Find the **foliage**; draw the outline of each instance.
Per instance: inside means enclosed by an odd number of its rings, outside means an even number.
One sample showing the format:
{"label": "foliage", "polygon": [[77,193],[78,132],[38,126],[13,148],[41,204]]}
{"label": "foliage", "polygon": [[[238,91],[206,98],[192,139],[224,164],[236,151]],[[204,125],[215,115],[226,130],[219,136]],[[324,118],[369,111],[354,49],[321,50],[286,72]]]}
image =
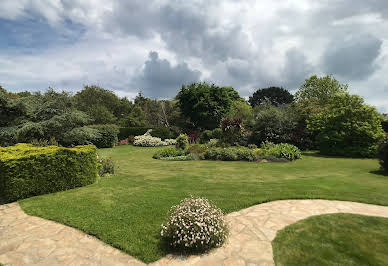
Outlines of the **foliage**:
{"label": "foliage", "polygon": [[291,266],[308,265],[330,266],[335,265],[388,265],[388,255],[387,251],[388,241],[388,219],[383,217],[377,217],[353,214],[342,214],[329,214],[310,217],[288,226],[277,233],[276,237],[272,242],[275,264]]}
{"label": "foliage", "polygon": [[174,157],[181,156],[185,155],[185,151],[181,149],[178,149],[174,147],[170,147],[163,149],[156,152],[153,156],[154,159],[159,159],[169,157]]}
{"label": "foliage", "polygon": [[256,153],[252,150],[248,148],[244,147],[230,147],[226,148],[216,147],[209,147],[205,152],[203,157],[207,160],[212,160],[233,161],[253,161],[257,159],[257,157]]}
{"label": "foliage", "polygon": [[114,146],[118,141],[118,137],[117,136],[119,131],[117,125],[112,125],[107,124],[103,125],[92,125],[87,127],[98,130],[98,133],[95,138],[91,140],[92,144],[93,144],[98,148],[110,148]]}
{"label": "foliage", "polygon": [[257,145],[253,144],[249,144],[248,147],[250,149],[257,149]]}
{"label": "foliage", "polygon": [[237,92],[231,87],[219,87],[213,84],[211,85],[204,82],[200,83],[192,83],[187,86],[183,85],[180,91],[176,97],[179,106],[183,116],[187,118],[195,129],[213,129],[217,127],[222,117],[223,117],[229,112],[233,102],[240,98]]}
{"label": "foliage", "polygon": [[290,144],[284,143],[275,144],[269,141],[261,143],[261,148],[259,152],[259,157],[267,159],[273,157],[279,159],[286,159],[290,161],[296,160],[301,158],[301,151],[295,146]]}
{"label": "foliage", "polygon": [[122,103],[116,94],[113,92],[95,85],[90,86],[85,86],[84,89],[76,93],[74,97],[77,109],[82,111],[88,114],[92,119],[94,124],[109,124],[114,123],[117,119],[116,115],[120,112],[119,108],[122,104]]}
{"label": "foliage", "polygon": [[[247,128],[249,129],[253,126],[254,118],[253,110],[251,106],[244,100],[237,100],[239,101],[234,101],[229,112],[226,115],[226,117],[233,118],[240,118],[242,121],[242,125]],[[213,138],[217,138],[219,137],[215,137]]]}
{"label": "foliage", "polygon": [[96,150],[95,146],[78,146],[74,148],[66,148],[55,146],[39,147],[35,147],[30,144],[17,144],[17,145],[4,148],[0,148],[0,194],[8,201],[13,201],[33,196],[65,190],[90,184],[96,180],[97,172],[96,163]]}
{"label": "foliage", "polygon": [[254,107],[269,102],[273,105],[277,106],[285,104],[289,104],[293,102],[294,100],[294,96],[287,90],[283,88],[279,87],[268,87],[270,88],[259,89],[254,92],[253,95],[249,97],[249,102],[252,107]]}
{"label": "foliage", "polygon": [[378,154],[377,152],[378,157],[382,170],[388,172],[388,136],[386,135],[382,142],[380,144],[378,148]]}
{"label": "foliage", "polygon": [[199,140],[202,144],[206,143],[210,141],[210,139],[220,139],[222,136],[222,129],[220,128],[216,128],[212,130],[207,130],[203,131],[201,135],[200,136]]}
{"label": "foliage", "polygon": [[114,174],[115,170],[114,170],[115,168],[113,160],[110,158],[103,158],[99,157],[97,160],[97,170],[100,177],[102,177],[106,174]]}
{"label": "foliage", "polygon": [[173,138],[174,134],[169,128],[165,127],[130,127],[128,128],[119,128],[119,132],[118,137],[120,139],[125,139],[129,137],[127,136],[137,136],[145,134],[147,130],[152,129],[151,134],[153,137],[157,137],[162,139],[166,139]]}
{"label": "foliage", "polygon": [[188,154],[186,155],[176,156],[168,157],[164,157],[160,158],[161,160],[172,161],[186,161],[197,160],[200,158],[194,154]]}
{"label": "foliage", "polygon": [[175,145],[176,141],[177,140],[171,139],[166,139],[163,141],[162,142],[161,138],[153,137],[149,133],[153,130],[149,129],[144,135],[134,137],[133,145],[135,146],[150,147],[162,146]]}
{"label": "foliage", "polygon": [[314,75],[307,79],[306,79],[304,84],[300,87],[298,91],[296,92],[295,97],[298,102],[309,102],[312,104],[319,105],[321,106],[326,104],[332,96],[337,94],[346,92],[349,86],[345,84],[340,84],[335,78],[329,75],[323,77],[319,77]]}
{"label": "foliage", "polygon": [[254,143],[259,144],[264,141],[270,141],[275,143],[290,142],[294,141],[292,138],[294,132],[298,124],[298,117],[296,112],[292,106],[281,106],[277,107],[267,103],[261,105],[254,108],[255,117],[254,120],[255,120],[253,128],[250,142]]}
{"label": "foliage", "polygon": [[59,144],[64,145],[68,142],[79,144],[83,144],[69,138],[71,130],[80,129],[90,122],[90,118],[84,113],[75,109],[70,93],[62,92],[63,93],[56,92],[52,89],[48,89],[44,94],[37,93],[13,99],[6,99],[5,114],[9,115],[0,131],[0,145],[5,146],[14,144],[18,142],[30,142],[34,139],[46,139],[55,138]]}
{"label": "foliage", "polygon": [[188,137],[186,134],[180,134],[176,139],[176,148],[184,151],[187,150],[188,146],[189,146]]}
{"label": "foliage", "polygon": [[242,119],[240,118],[232,118],[224,117],[221,121],[220,125],[222,132],[221,138],[220,140],[225,143],[232,145],[237,145],[242,140],[244,133],[244,129],[242,123]]}
{"label": "foliage", "polygon": [[313,115],[307,122],[310,130],[319,132],[317,137],[320,153],[327,155],[335,155],[355,157],[372,157],[376,156],[377,147],[379,142],[384,135],[381,125],[382,116],[377,112],[375,108],[364,103],[363,99],[359,96],[346,93],[341,93],[332,96],[325,107],[322,111]]}
{"label": "foliage", "polygon": [[92,140],[97,139],[100,137],[99,131],[96,129],[84,126],[85,127],[78,127],[71,130],[63,134],[62,138],[60,143],[64,145],[64,146],[68,146],[85,145],[92,144]]}
{"label": "foliage", "polygon": [[166,224],[162,225],[161,236],[168,242],[170,246],[176,249],[190,251],[198,251],[203,252],[215,247],[220,247],[225,241],[228,233],[226,221],[223,212],[208,200],[204,198],[199,198],[191,197],[183,200],[179,205],[173,206],[170,210]]}
{"label": "foliage", "polygon": [[124,127],[144,127],[147,125],[145,113],[140,106],[134,106],[130,113],[125,117],[120,120],[120,125]]}
{"label": "foliage", "polygon": [[32,140],[31,143],[33,146],[38,147],[55,146],[59,146],[58,142],[54,139],[56,138],[50,138],[49,140],[43,139],[35,140],[37,139]]}

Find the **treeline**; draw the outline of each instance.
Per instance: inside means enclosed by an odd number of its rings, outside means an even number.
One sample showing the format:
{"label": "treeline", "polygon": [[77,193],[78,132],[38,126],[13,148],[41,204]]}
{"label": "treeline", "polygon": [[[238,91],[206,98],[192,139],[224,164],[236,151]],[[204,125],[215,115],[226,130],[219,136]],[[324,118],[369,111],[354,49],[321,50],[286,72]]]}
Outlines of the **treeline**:
{"label": "treeline", "polygon": [[[213,138],[219,138],[222,130],[233,129],[230,139],[233,145],[259,144],[266,140],[276,143],[291,143],[302,149],[313,149],[318,148],[324,153],[351,156],[374,156],[379,141],[384,134],[381,125],[386,119],[373,108],[365,103],[360,96],[348,94],[347,85],[341,84],[331,76],[321,77],[313,76],[305,81],[295,95],[290,94],[288,90],[277,87],[257,89],[246,102],[233,87],[222,87],[204,82],[184,85],[173,100],[157,100],[148,98],[139,93],[132,102],[127,97],[120,98],[113,92],[97,86],[86,86],[74,95],[68,92],[57,92],[50,88],[44,93],[39,92],[33,93],[28,92],[12,93],[0,87],[0,142],[2,146],[12,145],[19,142],[30,142],[38,140],[54,141],[65,146],[92,143],[105,142],[102,146],[111,146],[116,135],[121,127],[121,138],[128,138],[122,134],[143,131],[147,128],[166,128],[160,137],[170,138],[180,133],[187,133],[193,142],[205,142]],[[103,138],[104,134],[112,137],[112,143]]]}

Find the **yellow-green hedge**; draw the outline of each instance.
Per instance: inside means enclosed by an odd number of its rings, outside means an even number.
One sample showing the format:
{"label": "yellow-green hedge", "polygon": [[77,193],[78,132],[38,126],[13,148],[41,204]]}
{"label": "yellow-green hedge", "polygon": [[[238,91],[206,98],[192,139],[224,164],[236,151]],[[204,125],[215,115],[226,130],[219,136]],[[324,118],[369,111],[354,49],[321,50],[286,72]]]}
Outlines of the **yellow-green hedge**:
{"label": "yellow-green hedge", "polygon": [[8,202],[33,196],[55,192],[83,186],[94,183],[97,177],[97,160],[96,147],[92,145],[82,146],[77,146],[73,148],[66,148],[54,146],[40,147],[35,147],[29,144],[20,143],[14,146],[0,148],[0,194]]}

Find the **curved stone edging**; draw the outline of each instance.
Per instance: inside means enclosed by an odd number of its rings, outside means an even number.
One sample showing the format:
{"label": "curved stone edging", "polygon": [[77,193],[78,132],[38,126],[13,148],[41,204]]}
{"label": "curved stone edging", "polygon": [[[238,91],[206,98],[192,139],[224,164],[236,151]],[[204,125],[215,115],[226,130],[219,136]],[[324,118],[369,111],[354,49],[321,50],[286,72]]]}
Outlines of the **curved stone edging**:
{"label": "curved stone edging", "polygon": [[[388,217],[388,207],[352,202],[321,200],[280,200],[261,204],[236,212],[228,214],[226,218],[230,226],[230,234],[227,241],[223,247],[213,250],[209,253],[199,256],[180,257],[169,255],[151,264],[155,266],[170,265],[253,265],[274,265],[271,242],[275,237],[277,232],[287,226],[310,216],[333,213],[350,213],[383,217]],[[145,264],[128,255],[123,253],[93,237],[67,226],[40,218],[27,215],[22,211],[17,203],[0,206],[0,262],[6,265],[78,265],[82,264],[89,265],[143,265]]]}
{"label": "curved stone edging", "polygon": [[152,264],[153,266],[172,265],[193,265],[197,266],[214,265],[242,266],[245,265],[274,265],[271,241],[275,238],[277,232],[285,227],[298,221],[316,215],[335,213],[349,213],[373,216],[388,217],[388,207],[353,202],[320,200],[280,200],[256,205],[227,215],[227,220],[230,226],[230,234],[226,243],[223,247],[216,249],[205,255],[200,256],[176,257],[169,255]]}

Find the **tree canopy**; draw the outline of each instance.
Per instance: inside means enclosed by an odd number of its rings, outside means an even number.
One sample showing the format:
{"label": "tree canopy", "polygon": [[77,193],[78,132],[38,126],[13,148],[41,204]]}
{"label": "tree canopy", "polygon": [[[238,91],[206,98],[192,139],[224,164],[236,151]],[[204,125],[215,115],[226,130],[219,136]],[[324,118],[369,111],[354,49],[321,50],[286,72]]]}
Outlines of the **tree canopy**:
{"label": "tree canopy", "polygon": [[283,88],[279,87],[268,87],[270,88],[265,88],[256,90],[253,94],[253,95],[249,97],[249,102],[252,107],[263,104],[267,102],[269,102],[273,105],[278,106],[284,104],[289,104],[293,102],[294,100],[294,96],[287,90]]}
{"label": "tree canopy", "polygon": [[194,128],[203,129],[213,129],[219,126],[220,120],[229,112],[233,102],[240,99],[239,93],[231,87],[221,87],[203,82],[201,83],[192,83],[186,86],[184,84],[176,97],[183,116],[187,118]]}

